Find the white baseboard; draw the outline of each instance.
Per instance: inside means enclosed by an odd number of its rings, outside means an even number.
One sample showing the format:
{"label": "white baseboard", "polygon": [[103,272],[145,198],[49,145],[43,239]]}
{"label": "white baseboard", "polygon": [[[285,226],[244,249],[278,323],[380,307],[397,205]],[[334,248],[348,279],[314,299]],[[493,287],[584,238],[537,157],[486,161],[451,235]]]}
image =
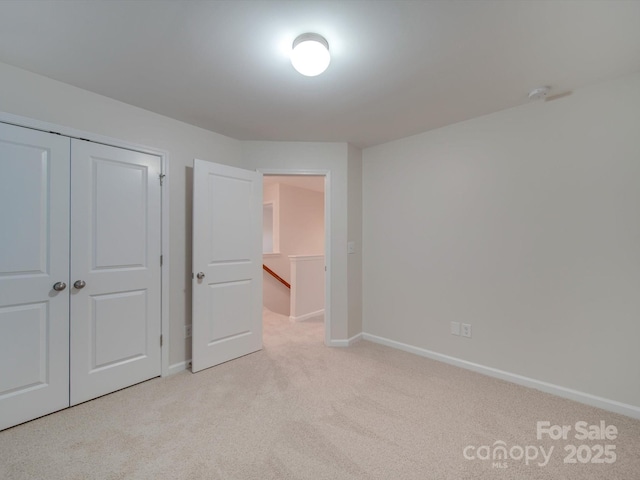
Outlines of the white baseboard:
{"label": "white baseboard", "polygon": [[460,359],[403,343],[366,333],[361,333],[362,339],[394,348],[472,371],[527,387],[532,388],[564,398],[576,401],[584,404],[631,417],[640,420],[640,407],[593,395],[512,373]]}
{"label": "white baseboard", "polygon": [[289,317],[290,321],[293,322],[297,322],[307,320],[311,318],[316,317],[322,315],[324,315],[324,309],[320,310],[301,315],[296,317],[292,316]]}
{"label": "white baseboard", "polygon": [[329,344],[330,347],[348,347],[359,341],[363,339],[363,335],[364,334],[360,333],[348,339],[344,340],[331,340]]}
{"label": "white baseboard", "polygon": [[190,359],[185,361],[173,364],[169,366],[167,376],[169,376],[180,372],[187,369],[191,361]]}

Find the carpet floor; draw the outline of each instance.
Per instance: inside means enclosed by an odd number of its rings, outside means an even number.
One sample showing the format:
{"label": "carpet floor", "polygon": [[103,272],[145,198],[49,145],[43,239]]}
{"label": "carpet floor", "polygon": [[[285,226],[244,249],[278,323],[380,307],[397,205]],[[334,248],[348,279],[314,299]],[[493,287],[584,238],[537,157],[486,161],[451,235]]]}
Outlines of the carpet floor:
{"label": "carpet floor", "polygon": [[[162,479],[314,479],[401,479],[575,479],[640,480],[640,421],[611,413],[365,341],[348,348],[323,347],[323,322],[319,320],[291,324],[286,317],[269,312],[265,313],[264,350],[195,374],[184,372],[164,379],[155,379],[1,432],[0,437],[0,478],[4,480]],[[583,422],[600,427],[602,421],[616,428],[616,436],[609,427],[609,439],[575,439]],[[538,421],[571,428],[566,439],[536,438]]]}

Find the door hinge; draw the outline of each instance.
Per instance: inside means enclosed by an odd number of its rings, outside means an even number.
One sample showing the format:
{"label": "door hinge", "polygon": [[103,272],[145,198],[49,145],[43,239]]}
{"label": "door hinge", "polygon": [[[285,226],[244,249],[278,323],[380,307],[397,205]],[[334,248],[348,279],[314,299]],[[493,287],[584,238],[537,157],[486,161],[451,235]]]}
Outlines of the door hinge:
{"label": "door hinge", "polygon": [[161,333],[160,338],[160,345],[162,348],[163,344],[163,336]]}
{"label": "door hinge", "polygon": [[166,174],[161,174],[163,173],[159,174],[160,183],[161,187],[163,185],[164,179],[166,176]]}
{"label": "door hinge", "polygon": [[163,255],[160,255],[160,266],[163,266]]}

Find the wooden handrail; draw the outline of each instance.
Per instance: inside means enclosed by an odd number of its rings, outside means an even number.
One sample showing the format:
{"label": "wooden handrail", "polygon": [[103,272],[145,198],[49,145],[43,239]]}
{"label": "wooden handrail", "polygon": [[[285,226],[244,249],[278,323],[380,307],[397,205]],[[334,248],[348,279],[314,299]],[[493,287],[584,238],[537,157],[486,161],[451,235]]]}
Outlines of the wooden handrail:
{"label": "wooden handrail", "polygon": [[263,265],[263,269],[281,283],[285,286],[290,289],[291,285],[285,280],[278,275],[272,270],[264,264]]}

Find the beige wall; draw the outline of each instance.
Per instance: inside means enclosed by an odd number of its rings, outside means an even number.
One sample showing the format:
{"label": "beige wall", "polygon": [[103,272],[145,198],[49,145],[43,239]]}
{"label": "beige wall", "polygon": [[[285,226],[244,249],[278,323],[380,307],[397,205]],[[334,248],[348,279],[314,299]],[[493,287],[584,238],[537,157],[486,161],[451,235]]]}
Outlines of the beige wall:
{"label": "beige wall", "polygon": [[[277,313],[288,316],[290,305],[290,292],[287,288],[269,274],[263,271],[263,305],[270,310]],[[263,203],[273,203],[274,229],[274,247],[279,252],[279,237],[280,195],[279,184],[263,185]],[[288,258],[280,253],[263,256],[263,263],[270,268],[284,279],[290,282],[289,273],[289,265]]]}
{"label": "beige wall", "polygon": [[[585,88],[558,100],[526,105],[368,149],[363,151],[364,235],[364,330],[368,333],[432,351],[638,407],[640,403],[640,215],[640,73],[622,79]],[[471,323],[472,339],[450,335],[450,321]]]}
{"label": "beige wall", "polygon": [[[279,248],[279,255],[265,255],[263,259],[264,264],[270,268],[285,280],[291,283],[291,272],[289,255],[309,255],[324,254],[324,193],[285,184],[280,183],[265,186],[263,198],[265,203],[273,201],[278,221],[277,233]],[[263,297],[264,305],[271,310],[284,315],[289,315],[289,299],[288,290],[280,283],[268,274],[263,273]]]}
{"label": "beige wall", "polygon": [[193,126],[22,70],[0,63],[0,111],[73,128],[115,139],[161,149],[168,152],[169,163],[170,213],[170,309],[170,365],[190,358],[190,339],[184,339],[184,325],[191,323],[191,224],[192,172],[193,159],[198,158],[236,166],[240,163],[240,142]]}
{"label": "beige wall", "polygon": [[324,253],[324,197],[323,193],[284,184],[280,184],[280,246],[281,252],[287,255],[315,255]]}

